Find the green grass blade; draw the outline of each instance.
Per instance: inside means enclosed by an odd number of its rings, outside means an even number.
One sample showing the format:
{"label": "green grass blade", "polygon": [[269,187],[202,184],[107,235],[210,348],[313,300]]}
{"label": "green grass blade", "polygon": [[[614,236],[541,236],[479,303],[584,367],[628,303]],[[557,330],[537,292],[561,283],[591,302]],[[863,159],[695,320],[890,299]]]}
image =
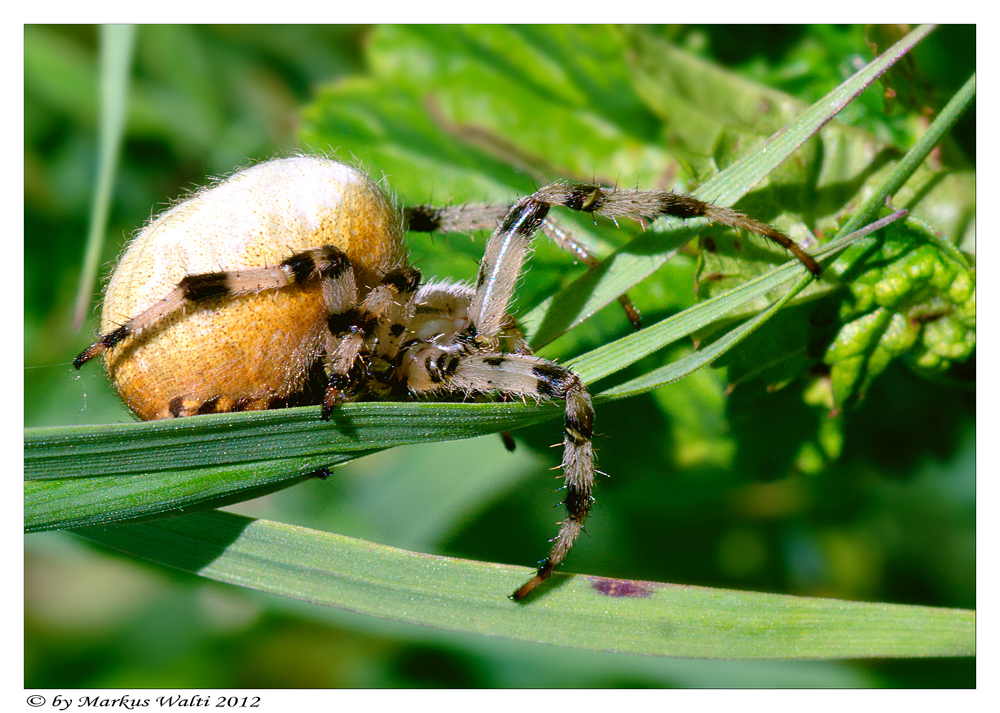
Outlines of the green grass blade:
{"label": "green grass blade", "polygon": [[[862,225],[880,210],[893,195],[906,183],[941,140],[971,104],[976,92],[976,76],[974,73],[949,101],[920,138],[907,152],[884,183],[872,194],[863,207],[846,222],[842,230],[853,230]],[[868,245],[859,245],[846,252],[834,267],[840,274],[855,262],[867,249]],[[957,249],[945,241],[939,239],[934,241],[936,245],[946,245],[945,251],[964,267],[968,262]]]}
{"label": "green grass blade", "polygon": [[[303,481],[312,476],[294,461],[282,460],[256,464],[252,469],[235,467],[197,468],[130,475],[104,475],[66,480],[37,480],[24,482],[24,506],[25,532],[31,532],[87,526],[165,516],[217,507],[261,496]],[[351,460],[350,455],[329,456],[330,467]]]}
{"label": "green grass blade", "polygon": [[365,403],[343,405],[326,424],[319,419],[317,407],[255,413],[213,415],[177,420],[103,426],[28,429],[25,433],[25,527],[28,532],[142,518],[249,498],[299,482],[320,468],[331,467],[370,452],[399,445],[467,438],[520,427],[555,416],[562,411],[554,405],[422,403]]}
{"label": "green grass blade", "polygon": [[739,659],[816,659],[872,657],[967,656],[975,654],[975,612],[891,604],[864,603],[723,590],[557,573],[529,602],[517,604],[504,597],[531,574],[526,568],[418,554],[328,533],[220,512],[208,512],[152,522],[81,531],[83,536],[107,546],[219,581],[379,617],[462,632],[585,649],[663,656]]}
{"label": "green grass blade", "polygon": [[[655,325],[602,346],[568,362],[567,366],[578,372],[586,382],[591,383],[623,369],[642,358],[667,345],[721,320],[757,298],[765,296],[797,277],[802,277],[805,268],[797,262],[789,262],[728,292],[696,305]],[[865,229],[833,241],[814,253],[817,260],[822,261],[844,249],[856,240],[892,221],[881,221]],[[892,218],[901,217],[901,212]],[[803,285],[810,284],[808,279]]]}
{"label": "green grass blade", "polygon": [[[523,317],[532,345],[539,348],[582,321],[652,274],[676,253],[677,249],[707,224],[703,219],[694,219],[683,223],[678,219],[661,218],[648,233],[634,240],[607,258],[598,267],[583,275],[555,296],[544,301]],[[931,26],[922,26],[914,30],[879,57],[814,104],[793,122],[776,133],[758,148],[693,191],[693,196],[723,206],[731,206],[785,160],[859,94],[932,30]]]}
{"label": "green grass blade", "polygon": [[[749,321],[700,351],[613,389],[600,393],[603,398],[621,398],[642,393],[680,378],[711,362],[736,345],[776,313],[812,282],[811,274],[803,274],[804,267],[797,263],[788,263],[732,290],[688,309],[649,328],[607,344],[567,363],[589,383],[598,380],[627,367],[639,359],[681,338],[692,334],[726,317],[757,298],[768,294],[797,276],[800,280],[783,297]],[[848,235],[834,240],[815,253],[815,257],[821,261],[839,252],[858,240],[905,215],[905,210],[897,212]]]}
{"label": "green grass blade", "polygon": [[921,25],[881,55],[811,106],[793,122],[779,130],[758,149],[739,162],[721,172],[693,193],[696,197],[724,206],[733,205],[754,185],[772,172],[861,93],[934,29],[932,25]]}
{"label": "green grass blade", "polygon": [[80,328],[89,310],[105,233],[112,192],[112,184],[124,132],[126,111],[128,100],[128,82],[136,31],[134,25],[101,25],[100,30],[100,105],[98,177],[95,183],[90,223],[84,259],[74,311],[74,327]]}
{"label": "green grass blade", "polygon": [[803,276],[784,296],[768,308],[709,345],[688,356],[647,373],[642,376],[600,393],[599,397],[603,399],[620,399],[644,393],[681,378],[712,362],[751,334],[773,316],[796,295],[810,283],[811,277]]}
{"label": "green grass blade", "polygon": [[401,445],[465,438],[527,425],[548,417],[547,408],[527,409],[515,404],[487,404],[428,402],[343,404],[327,422],[320,420],[318,406],[247,413],[218,414],[180,419],[96,426],[39,428],[25,430],[25,475],[28,480],[61,479],[88,476],[97,471],[107,474],[134,474],[208,465],[238,465],[306,455],[321,457],[343,452],[364,452]]}

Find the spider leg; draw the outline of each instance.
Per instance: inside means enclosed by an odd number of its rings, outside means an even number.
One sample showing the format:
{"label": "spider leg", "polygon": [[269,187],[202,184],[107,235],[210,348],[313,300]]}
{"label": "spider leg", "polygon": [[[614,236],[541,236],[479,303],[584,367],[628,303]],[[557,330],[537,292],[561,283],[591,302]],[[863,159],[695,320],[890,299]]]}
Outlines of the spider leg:
{"label": "spider leg", "polygon": [[[510,205],[465,204],[456,206],[438,207],[427,205],[409,206],[404,209],[406,230],[418,232],[470,232],[475,230],[494,229],[503,217],[509,213]],[[551,218],[547,218],[542,225],[542,231],[559,247],[572,255],[578,260],[591,269],[599,265],[599,260],[583,245]],[[631,324],[637,330],[642,329],[641,316],[627,294],[622,294],[618,300]]]}
{"label": "spider leg", "polygon": [[480,264],[475,287],[475,293],[469,311],[469,326],[467,330],[469,337],[480,344],[492,343],[497,339],[507,315],[508,307],[530,245],[530,241],[541,226],[549,211],[551,204],[537,198],[537,194],[520,199],[512,208],[487,241],[484,256]]}
{"label": "spider leg", "polygon": [[406,230],[417,232],[432,232],[436,233],[469,232],[476,230],[492,230],[510,210],[510,205],[474,204],[463,204],[461,205],[440,207],[428,205],[406,206],[403,211]]}
{"label": "spider leg", "polygon": [[[542,224],[542,231],[558,246],[574,255],[591,270],[599,266],[600,261],[581,244],[574,239],[572,235],[551,218],[546,218]],[[623,293],[617,299],[624,311],[626,316],[633,327],[637,331],[642,329],[642,322],[640,313],[632,302],[627,293]]]}
{"label": "spider leg", "polygon": [[511,595],[516,601],[524,598],[549,576],[563,560],[580,534],[591,506],[594,481],[594,453],[592,444],[594,412],[589,394],[576,373],[539,357],[527,354],[473,354],[425,343],[417,348],[410,363],[408,381],[412,389],[443,392],[490,393],[526,397],[542,400],[560,399],[565,401],[563,455],[562,464],[566,494],[564,502],[567,512],[549,555],[542,563],[533,578]]}
{"label": "spider leg", "polygon": [[112,348],[130,336],[140,334],[170,315],[194,305],[225,296],[235,296],[282,288],[317,278],[335,284],[347,275],[353,285],[353,274],[345,253],[332,245],[297,253],[276,266],[227,272],[199,273],[185,276],[166,297],[115,329],[103,335],[74,359],[73,366],[78,369],[90,360]]}
{"label": "spider leg", "polygon": [[[371,386],[389,393],[388,381],[391,376],[400,341],[413,310],[413,299],[422,278],[418,270],[408,267],[402,267],[387,272],[380,283],[370,291],[360,305],[329,314],[327,322],[329,327],[328,345],[324,364],[329,382],[323,400],[322,418],[327,421],[334,407],[348,398],[351,386],[350,372],[363,348],[372,355],[367,368],[376,381]],[[324,300],[329,310],[352,304],[351,295],[355,294],[353,276],[325,286]]]}
{"label": "spider leg", "polygon": [[374,335],[373,352],[387,362],[393,362],[399,351],[401,339],[406,330],[406,325],[410,323],[415,306],[414,301],[422,280],[421,272],[408,266],[389,271],[384,278],[381,285],[372,293],[383,291],[378,298],[381,303],[375,307],[379,318]]}
{"label": "spider leg", "polygon": [[502,315],[506,311],[531,240],[536,231],[544,226],[550,207],[559,205],[577,211],[600,214],[611,218],[652,219],[662,216],[685,218],[700,217],[759,234],[788,250],[815,276],[822,274],[819,264],[790,238],[774,228],[734,210],[713,205],[693,197],[662,190],[647,191],[603,187],[591,184],[553,183],[542,188],[515,204],[488,240],[476,285],[476,293],[470,313],[472,337],[489,340],[495,336]]}
{"label": "spider leg", "polygon": [[631,189],[610,188],[587,184],[553,183],[537,191],[533,197],[550,205],[561,205],[577,211],[595,213],[616,219],[620,217],[635,219],[655,219],[661,216],[677,217],[682,219],[700,217],[739,229],[748,230],[774,242],[790,252],[815,276],[821,275],[821,268],[815,260],[790,238],[773,227],[732,209],[713,205],[690,196],[659,190],[646,191]]}

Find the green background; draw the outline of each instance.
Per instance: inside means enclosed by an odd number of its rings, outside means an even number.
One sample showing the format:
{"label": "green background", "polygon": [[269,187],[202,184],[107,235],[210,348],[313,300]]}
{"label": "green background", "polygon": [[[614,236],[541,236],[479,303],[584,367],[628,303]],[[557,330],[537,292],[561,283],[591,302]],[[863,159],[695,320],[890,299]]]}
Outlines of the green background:
{"label": "green background", "polygon": [[[805,595],[974,608],[974,393],[926,381],[895,362],[871,387],[864,402],[844,418],[843,454],[819,472],[807,475],[794,469],[781,414],[796,411],[796,391],[726,394],[725,371],[705,370],[643,397],[605,405],[597,412],[602,477],[594,516],[565,569],[609,576]],[[724,662],[669,660],[560,650],[439,632],[325,610],[208,583],[116,557],[60,533],[25,538],[25,686],[302,687],[339,686],[967,686],[975,683],[972,660],[861,662]],[[418,45],[393,28],[145,26],[138,31],[125,142],[117,176],[104,257],[106,275],[125,237],[175,195],[251,161],[308,148],[330,96],[349,97],[392,74],[394,61],[421,70]],[[71,316],[96,169],[97,75],[95,27],[25,28],[25,421],[30,426],[129,421],[98,367],[76,374],[68,362],[88,342],[97,320],[74,333]],[[324,482],[305,483],[238,510],[415,550],[528,565],[555,530],[551,475],[559,429],[549,422],[518,433],[518,453],[509,456],[496,437],[391,450],[348,465]],[[872,57],[862,28],[654,28],[649,31],[728,69],[811,103],[853,72],[853,59]],[[521,167],[525,191],[540,173],[549,178],[587,173],[612,181],[647,183],[659,154],[636,151],[604,166],[616,149],[565,142],[576,101],[552,89],[551,103],[565,105],[559,124],[517,121],[536,112],[529,98],[519,98],[521,115],[498,118],[508,134],[487,145],[500,162]],[[406,118],[415,97],[387,95],[382,115],[350,114],[337,155],[359,157],[372,172],[392,171],[365,156],[413,146]],[[940,28],[920,49],[922,79],[936,91],[913,104],[940,106],[973,69],[974,28]],[[483,149],[467,132],[456,131],[453,144],[427,147],[426,175],[388,176],[405,201],[511,200],[486,181],[459,194],[433,172],[434,151],[470,155]],[[697,257],[693,250],[680,255],[632,295],[649,323],[692,302]],[[884,115],[881,92],[872,87],[840,118],[903,148],[920,129],[919,110],[902,106]],[[581,69],[604,104],[598,112],[646,143],[657,133],[653,117],[625,101],[612,82],[617,67],[595,63]],[[412,244],[414,260],[426,274],[470,279],[483,243],[453,236]],[[543,28],[509,33],[525,45],[494,44],[492,62],[512,69],[528,50],[544,59],[547,45],[582,38],[597,57],[614,36],[599,28],[580,33]],[[571,355],[628,332],[624,317],[613,306],[553,346],[552,355]],[[580,273],[569,257],[542,243],[520,296],[526,305],[549,284]],[[974,111],[955,129],[951,155],[975,161]],[[541,95],[555,78],[541,60],[533,76],[519,76]],[[429,81],[420,106],[431,108],[436,88]],[[507,89],[486,76],[483,94]]]}

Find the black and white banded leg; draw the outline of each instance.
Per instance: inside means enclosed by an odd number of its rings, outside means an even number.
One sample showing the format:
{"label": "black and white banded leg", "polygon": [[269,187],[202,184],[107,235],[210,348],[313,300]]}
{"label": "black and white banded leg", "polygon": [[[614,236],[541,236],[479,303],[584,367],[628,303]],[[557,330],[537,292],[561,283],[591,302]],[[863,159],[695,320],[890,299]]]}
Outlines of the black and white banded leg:
{"label": "black and white banded leg", "polygon": [[759,234],[792,251],[809,271],[819,276],[821,267],[793,241],[775,229],[731,209],[717,207],[694,198],[669,192],[603,188],[595,185],[554,183],[517,202],[489,238],[477,277],[476,290],[471,302],[465,337],[468,348],[481,354],[469,356],[442,353],[438,360],[427,357],[426,364],[435,366],[437,379],[444,379],[453,387],[566,400],[564,471],[566,477],[568,517],[563,523],[552,551],[533,578],[513,594],[514,599],[523,598],[542,582],[563,559],[582,528],[590,505],[594,476],[594,462],[591,441],[593,430],[593,410],[584,385],[575,373],[529,355],[485,355],[481,353],[495,348],[508,312],[510,300],[534,235],[543,227],[551,207],[559,205],[575,210],[616,218],[654,219],[662,215],[683,218],[701,217]]}
{"label": "black and white banded leg", "polygon": [[74,359],[73,366],[78,369],[90,360],[112,348],[130,336],[141,334],[169,316],[193,306],[222,297],[249,294],[278,289],[312,280],[322,280],[325,299],[329,309],[341,299],[356,301],[353,291],[342,284],[346,281],[353,287],[353,272],[347,257],[341,249],[331,246],[325,246],[295,254],[276,266],[227,272],[200,273],[185,276],[166,297],[110,332],[106,333]]}
{"label": "black and white banded leg", "polygon": [[[466,204],[454,206],[440,207],[427,205],[409,206],[404,209],[405,229],[417,232],[464,233],[476,230],[494,229],[510,211],[511,207],[486,204]],[[569,253],[591,270],[600,264],[599,259],[552,218],[547,218],[542,225],[542,231],[559,247]],[[642,329],[641,315],[626,293],[617,298],[634,330]]]}
{"label": "black and white banded leg", "polygon": [[821,275],[821,268],[815,260],[790,238],[768,224],[756,220],[736,210],[715,205],[687,195],[659,190],[646,191],[634,189],[609,188],[588,184],[553,183],[535,192],[534,198],[549,205],[561,205],[573,210],[598,214],[614,219],[622,218],[654,220],[659,217],[666,216],[684,219],[701,217],[735,228],[752,232],[770,240],[790,252],[815,276]]}
{"label": "black and white banded leg", "polygon": [[561,466],[564,478],[566,517],[562,522],[549,555],[541,564],[534,577],[511,595],[516,601],[524,598],[549,576],[564,559],[582,530],[593,500],[592,496],[595,468],[592,442],[594,414],[590,396],[576,373],[539,357],[527,354],[464,354],[458,351],[424,343],[414,355],[407,376],[414,389],[445,393],[464,392],[469,395],[484,393],[535,399],[540,401],[561,400],[565,401],[563,457]]}
{"label": "black and white banded leg", "polygon": [[[360,305],[330,314],[328,318],[329,333],[325,364],[328,383],[323,402],[322,418],[327,421],[334,407],[349,399],[353,387],[350,375],[360,354],[364,352],[368,359],[364,383],[378,396],[387,397],[391,392],[391,380],[402,337],[413,314],[415,296],[421,281],[421,272],[409,267],[401,267],[388,272],[377,286],[370,291]],[[354,279],[345,279],[339,284],[329,285],[331,290],[354,290]],[[351,305],[350,301],[336,300],[343,295],[335,295],[329,305]]]}
{"label": "black and white banded leg", "polygon": [[646,191],[610,188],[587,184],[554,183],[519,201],[511,210],[489,240],[477,283],[477,296],[473,306],[473,318],[480,335],[486,336],[495,328],[497,312],[505,310],[511,296],[532,236],[543,224],[551,207],[563,206],[573,210],[603,215],[611,218],[652,219],[662,216],[669,216],[683,219],[699,217],[756,233],[789,250],[813,275],[820,275],[821,269],[817,262],[792,240],[776,229],[732,209],[719,207],[692,197],[667,191]]}

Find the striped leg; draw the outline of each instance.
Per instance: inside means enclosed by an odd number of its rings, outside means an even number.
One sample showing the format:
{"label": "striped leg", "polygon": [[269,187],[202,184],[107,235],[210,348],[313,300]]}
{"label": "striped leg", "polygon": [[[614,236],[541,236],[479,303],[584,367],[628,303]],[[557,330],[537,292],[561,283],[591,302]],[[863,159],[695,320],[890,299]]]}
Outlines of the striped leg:
{"label": "striped leg", "polygon": [[750,231],[774,242],[791,253],[815,276],[822,274],[819,264],[790,238],[773,227],[729,208],[719,207],[690,196],[659,190],[647,191],[611,188],[585,184],[554,183],[544,187],[534,194],[535,199],[553,205],[560,205],[579,211],[599,214],[615,219],[620,217],[634,219],[646,218],[652,220],[662,216],[678,217],[682,219],[700,217],[739,229]]}
{"label": "striped leg", "polygon": [[472,204],[462,204],[460,205],[439,207],[428,205],[406,206],[404,210],[405,229],[409,231],[439,233],[464,232],[493,229],[510,210],[510,205]]}
{"label": "striped leg", "polygon": [[[326,246],[295,254],[277,266],[229,272],[204,273],[185,276],[165,298],[110,332],[106,333],[74,359],[74,367],[78,369],[90,360],[115,346],[130,336],[140,334],[170,315],[194,305],[221,297],[248,294],[299,284],[311,279],[322,279],[328,284],[335,284],[347,278],[353,286],[353,273],[346,255],[336,247]],[[345,290],[333,290],[330,294],[347,292]]]}
{"label": "striped leg", "polygon": [[[447,207],[413,206],[403,209],[407,230],[421,232],[461,232],[486,229],[495,229],[487,243],[484,258],[480,265],[476,288],[478,298],[485,303],[473,308],[480,317],[472,321],[472,334],[492,341],[499,329],[498,322],[507,311],[508,303],[532,238],[542,223],[549,207],[526,197],[511,207],[485,204],[469,204]],[[541,217],[536,220],[523,215],[525,210],[537,211]],[[561,248],[568,249],[566,243],[561,243],[554,237]]]}
{"label": "striped leg", "polygon": [[[404,209],[407,230],[418,232],[469,232],[475,230],[494,229],[510,210],[510,206],[501,206],[485,204],[465,204],[455,206],[439,207],[424,205],[408,207]],[[546,218],[542,224],[542,231],[559,247],[572,255],[590,269],[596,268],[600,261],[583,245],[551,218]],[[641,316],[626,293],[617,298],[635,330],[642,329]]]}
{"label": "striped leg", "polygon": [[507,308],[532,238],[536,231],[544,226],[551,206],[563,206],[573,210],[603,215],[611,218],[652,219],[662,216],[685,218],[699,217],[756,233],[790,251],[813,275],[820,276],[821,269],[817,262],[792,240],[774,228],[734,210],[713,205],[692,197],[667,191],[648,191],[608,188],[587,184],[553,183],[516,203],[489,239],[480,268],[470,316],[470,335],[486,342],[494,338]]}
{"label": "striped leg", "polygon": [[530,245],[530,241],[541,226],[549,211],[551,204],[537,198],[535,194],[517,202],[487,241],[484,257],[480,264],[476,285],[476,292],[469,310],[469,335],[481,345],[495,342],[508,313],[508,306]]}
{"label": "striped leg", "polygon": [[[392,390],[389,384],[399,348],[399,343],[413,312],[413,301],[421,280],[420,272],[408,266],[389,271],[378,286],[371,290],[360,305],[332,314],[328,318],[329,331],[328,346],[325,362],[328,384],[324,397],[322,416],[326,421],[335,406],[349,399],[351,394],[350,372],[363,348],[371,354],[367,369],[375,381],[368,381],[366,385],[384,397]],[[335,296],[327,305],[350,305],[346,300],[338,302]],[[330,288],[336,290],[343,286],[334,283]],[[348,289],[353,290],[355,285],[351,279]]]}
{"label": "striped leg", "polygon": [[591,506],[594,481],[594,454],[592,444],[594,414],[590,397],[579,377],[572,371],[535,356],[523,354],[469,355],[425,344],[411,363],[413,382],[430,389],[449,392],[488,393],[534,398],[539,400],[560,399],[565,400],[563,468],[566,496],[563,502],[567,511],[550,553],[540,566],[534,577],[511,595],[513,599],[520,600],[536,588],[562,562],[580,533]]}

